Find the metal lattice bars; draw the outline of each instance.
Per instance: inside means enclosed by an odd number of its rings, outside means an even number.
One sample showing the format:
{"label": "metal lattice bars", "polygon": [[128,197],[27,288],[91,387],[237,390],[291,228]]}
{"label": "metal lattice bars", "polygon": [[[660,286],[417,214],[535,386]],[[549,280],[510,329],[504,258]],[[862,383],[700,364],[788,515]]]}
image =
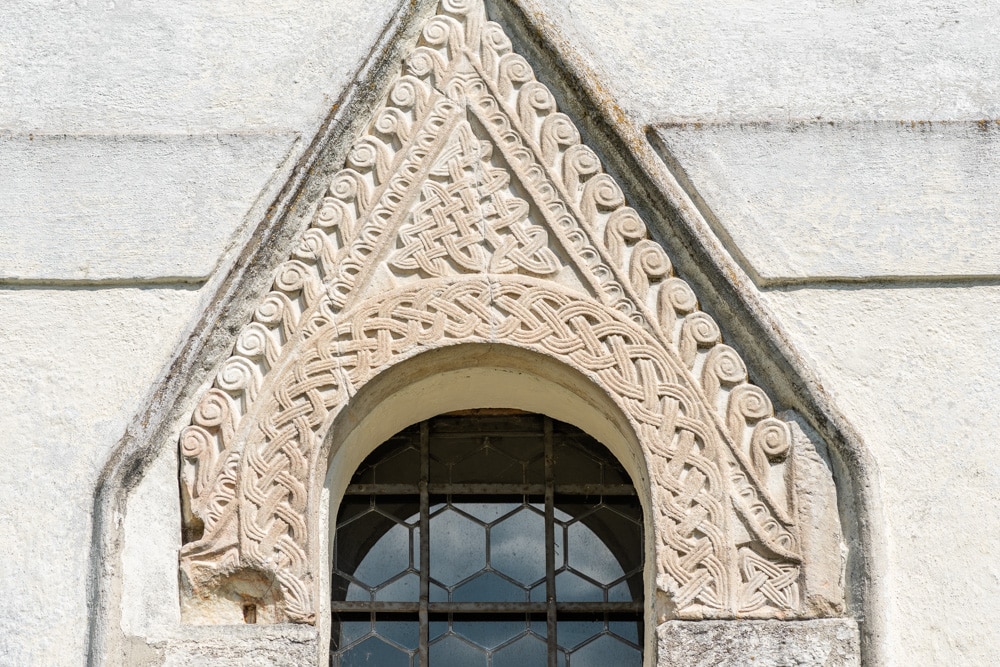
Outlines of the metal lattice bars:
{"label": "metal lattice bars", "polygon": [[[517,495],[544,496],[546,492],[546,484],[463,483],[427,483],[428,495]],[[552,487],[554,495],[569,496],[636,496],[634,486],[618,484],[556,484]],[[419,485],[405,484],[350,484],[344,495],[419,495]]]}
{"label": "metal lattice bars", "polygon": [[[360,545],[339,561],[342,523],[339,519],[333,576],[340,582],[330,603],[334,618],[331,664],[340,665],[340,657],[358,648],[360,640],[338,631],[352,623],[371,626],[360,638],[376,639],[409,655],[409,664],[430,665],[435,643],[441,648],[463,622],[495,622],[520,616],[528,624],[507,643],[526,637],[544,641],[547,666],[556,667],[561,658],[596,646],[609,637],[638,657],[642,631],[641,570],[641,520],[630,516],[629,511],[639,512],[635,488],[618,481],[625,474],[605,449],[589,460],[584,445],[567,445],[567,425],[559,424],[561,454],[557,454],[553,420],[535,415],[498,419],[522,428],[497,428],[489,419],[474,421],[468,430],[454,430],[459,421],[436,418],[401,433],[368,458],[346,490],[345,499],[354,499],[357,517],[369,512],[372,535],[350,534]],[[534,582],[517,581],[495,568],[493,536],[498,524],[520,512],[544,516],[544,577]],[[448,584],[432,575],[432,535],[434,519],[451,511],[484,530],[485,566]],[[408,531],[412,554],[409,567],[388,581],[370,586],[354,576],[384,534],[401,527]],[[464,461],[448,464],[446,475],[434,451],[436,445],[454,454],[454,443],[469,447],[471,460],[482,468],[493,464],[523,467],[523,482],[464,480],[456,471]],[[499,584],[522,591],[523,601],[455,600],[466,585],[491,574]],[[613,582],[600,581],[586,571],[588,551],[616,554],[623,574]],[[381,632],[378,618],[413,619],[420,629],[414,646],[405,646]],[[602,629],[574,647],[559,638],[561,622],[575,623],[574,619],[589,619]],[[560,599],[560,577],[595,589],[601,599]],[[417,599],[383,599],[390,587],[415,574],[419,579]],[[486,456],[495,451],[502,454],[504,438],[518,443],[523,455],[519,463]],[[566,471],[556,474],[558,465],[573,472],[598,466],[600,481],[567,479]],[[466,514],[470,506],[503,506],[504,510],[490,520]],[[391,476],[409,477],[411,481],[379,482],[378,465],[390,466]],[[529,468],[542,463],[544,483],[529,481]],[[580,533],[599,543],[593,550],[577,544]],[[431,636],[430,626],[435,622],[448,627],[444,635]],[[621,623],[634,624],[634,636],[620,636]],[[480,648],[486,661],[504,646]],[[624,586],[629,599],[610,599]],[[392,443],[395,448],[382,461],[378,454]],[[537,442],[536,455],[523,443]],[[536,590],[545,592],[542,600],[536,599]],[[544,631],[532,619],[544,620]],[[622,516],[616,514],[622,506],[629,510]],[[616,521],[627,527],[623,534]],[[419,516],[406,519],[416,509]],[[432,429],[432,421],[444,427]]]}

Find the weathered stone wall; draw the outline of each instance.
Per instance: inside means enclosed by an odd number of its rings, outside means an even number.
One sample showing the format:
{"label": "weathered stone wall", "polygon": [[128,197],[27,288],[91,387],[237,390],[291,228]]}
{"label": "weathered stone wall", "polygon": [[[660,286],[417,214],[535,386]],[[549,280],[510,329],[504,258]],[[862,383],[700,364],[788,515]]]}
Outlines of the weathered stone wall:
{"label": "weathered stone wall", "polygon": [[[993,45],[1000,28],[1000,10],[981,2],[775,3],[753,7],[732,1],[710,5],[536,1],[523,3],[569,55],[593,70],[595,84],[620,106],[623,122],[656,126],[650,139],[768,308],[794,349],[860,435],[874,463],[882,504],[871,508],[885,554],[876,573],[883,587],[877,655],[887,664],[989,664],[999,649],[995,545],[1000,542],[1000,485],[991,454],[1000,423],[992,406],[999,394],[1000,294],[995,223],[1000,56]],[[72,3],[15,3],[0,27],[6,65],[0,81],[0,162],[6,175],[0,188],[0,376],[7,404],[0,419],[8,459],[0,475],[0,514],[6,545],[0,577],[9,597],[0,614],[0,661],[4,664],[81,664],[88,650],[88,618],[103,612],[87,609],[95,490],[117,446],[167,374],[168,364],[206,309],[333,105],[352,80],[397,11],[395,3],[159,3],[83,0]],[[179,619],[176,587],[141,587],[142,579],[174,582],[179,529],[177,502],[176,454],[172,449],[135,474],[136,491],[107,517],[136,537],[124,550],[124,634],[151,636]],[[163,641],[135,647],[134,662],[158,659]]]}

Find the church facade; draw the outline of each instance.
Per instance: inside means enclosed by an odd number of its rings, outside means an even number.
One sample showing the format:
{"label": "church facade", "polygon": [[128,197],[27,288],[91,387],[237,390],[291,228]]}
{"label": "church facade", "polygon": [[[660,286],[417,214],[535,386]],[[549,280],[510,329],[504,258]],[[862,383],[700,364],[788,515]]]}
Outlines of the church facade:
{"label": "church facade", "polygon": [[[988,404],[1000,389],[981,346],[996,337],[992,230],[996,101],[970,81],[960,97],[940,81],[920,84],[939,97],[933,112],[909,99],[920,77],[891,77],[867,59],[923,44],[915,57],[954,65],[981,46],[973,37],[943,55],[902,27],[879,43],[871,8],[781,8],[793,26],[761,28],[789,53],[813,30],[810,55],[847,68],[842,89],[771,44],[735,47],[759,26],[743,7],[718,17],[678,8],[442,0],[330,13],[314,41],[343,30],[332,58],[310,51],[272,86],[311,86],[313,116],[275,95],[248,132],[143,133],[9,136],[26,187],[50,171],[80,205],[40,224],[67,228],[54,255],[11,220],[5,302],[13,324],[11,428],[25,462],[7,486],[15,597],[0,655],[13,664],[595,664],[989,664],[998,593],[990,546],[999,531]],[[266,77],[236,94],[208,85],[209,103],[175,82],[173,120],[109,109],[95,117],[130,127],[193,123],[183,105],[206,106],[205,127],[240,126],[226,108],[264,94]],[[719,40],[758,68],[754,77],[715,62]],[[151,15],[130,6],[106,8],[101,29]],[[232,41],[301,24],[271,16]],[[226,31],[227,17],[194,15],[189,25]],[[117,224],[94,219],[108,198],[121,202]],[[845,33],[836,45],[819,39],[824,17]],[[675,40],[674,59],[656,60],[656,39]],[[55,444],[74,436],[84,443],[73,456],[60,456]],[[26,427],[45,404],[56,410],[39,430]],[[68,365],[69,383],[45,372],[54,362]],[[779,77],[807,77],[814,85],[796,91]],[[307,68],[319,60],[341,68],[319,76]],[[74,395],[55,409],[48,386]],[[932,23],[942,10],[925,6],[918,17]]]}

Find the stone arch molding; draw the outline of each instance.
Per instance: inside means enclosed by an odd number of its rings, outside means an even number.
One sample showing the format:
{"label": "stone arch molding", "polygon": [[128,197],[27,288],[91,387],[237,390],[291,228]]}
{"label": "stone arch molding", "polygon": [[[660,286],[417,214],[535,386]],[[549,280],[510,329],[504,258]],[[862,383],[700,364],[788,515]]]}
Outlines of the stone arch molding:
{"label": "stone arch molding", "polygon": [[186,606],[197,605],[234,579],[252,573],[276,584],[274,620],[314,623],[319,612],[320,551],[319,492],[327,467],[322,448],[332,424],[357,391],[385,369],[424,350],[465,343],[502,343],[546,355],[582,373],[618,406],[635,432],[650,483],[655,579],[673,618],[799,618],[843,613],[843,590],[810,590],[814,579],[840,579],[838,571],[811,578],[803,547],[817,529],[839,534],[837,527],[816,528],[803,516],[797,461],[809,459],[809,444],[793,437],[789,424],[775,417],[768,394],[748,380],[747,368],[685,282],[674,275],[670,260],[576,129],[497,24],[486,20],[480,0],[444,0],[426,24],[379,109],[334,178],[293,254],[278,268],[273,282],[181,435],[181,483],[186,542],[179,557]]}

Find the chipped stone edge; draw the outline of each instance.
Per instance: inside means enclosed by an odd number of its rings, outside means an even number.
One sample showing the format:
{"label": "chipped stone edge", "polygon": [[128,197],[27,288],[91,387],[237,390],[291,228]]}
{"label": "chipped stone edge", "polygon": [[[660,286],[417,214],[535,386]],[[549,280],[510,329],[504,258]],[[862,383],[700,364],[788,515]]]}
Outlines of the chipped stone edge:
{"label": "chipped stone edge", "polygon": [[253,656],[251,664],[280,667],[300,664],[316,651],[319,633],[316,627],[291,624],[249,625],[197,626],[185,628],[183,632],[173,632],[153,637],[126,637],[122,645],[121,662],[132,667],[157,667],[167,664],[172,666],[209,664],[219,667],[228,665],[246,667],[246,656]]}
{"label": "chipped stone edge", "polygon": [[[491,19],[502,23],[522,54],[529,58],[565,112],[574,118],[587,144],[592,146],[670,255],[680,274],[694,285],[706,311],[716,317],[731,344],[746,358],[755,382],[769,389],[779,407],[798,410],[829,445],[835,468],[845,534],[851,547],[849,607],[862,629],[862,656],[864,664],[884,664],[886,653],[885,624],[886,586],[883,576],[886,546],[876,538],[884,533],[877,468],[860,435],[850,425],[763,302],[752,281],[728,252],[648,140],[646,131],[617,105],[586,59],[545,15],[541,0],[485,0]],[[352,142],[396,72],[403,52],[425,18],[433,13],[438,0],[400,0],[384,31],[291,173],[286,184],[256,222],[244,248],[222,264],[205,287],[200,314],[143,401],[143,405],[110,456],[96,480],[89,559],[87,665],[117,664],[128,641],[121,630],[121,573],[122,521],[128,498],[165,442],[173,442],[188,417],[196,395],[209,383],[258,297],[268,290],[274,267],[290,252],[327,180],[340,167]]]}
{"label": "chipped stone edge", "polygon": [[[770,620],[704,621],[668,621],[657,627],[658,658],[665,664],[696,666],[709,665],[726,667],[740,665],[794,665],[821,664],[827,667],[855,667],[858,663],[858,624],[850,617],[793,621]],[[817,659],[822,659],[822,663],[813,663]]]}

